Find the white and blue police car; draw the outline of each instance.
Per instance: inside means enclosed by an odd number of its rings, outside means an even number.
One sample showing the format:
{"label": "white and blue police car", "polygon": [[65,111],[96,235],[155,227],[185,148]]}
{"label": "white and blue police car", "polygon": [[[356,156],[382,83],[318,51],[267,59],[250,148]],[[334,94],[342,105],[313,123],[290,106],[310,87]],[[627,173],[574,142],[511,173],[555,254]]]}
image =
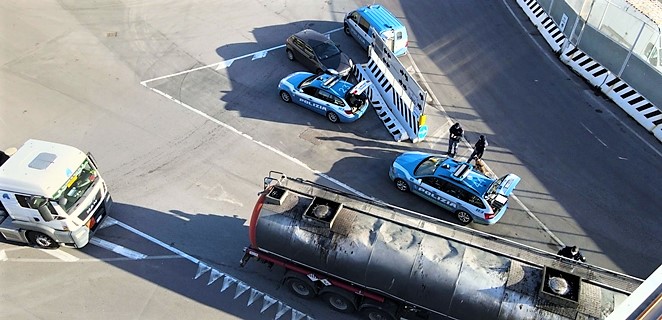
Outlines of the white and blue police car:
{"label": "white and blue police car", "polygon": [[370,84],[369,81],[364,80],[355,85],[342,79],[340,75],[336,73],[324,74],[318,75],[306,72],[297,72],[287,76],[281,80],[278,87],[281,99],[286,102],[293,102],[325,116],[330,121],[334,123],[341,122],[352,122],[357,120],[364,114],[367,109],[369,101],[366,92]]}
{"label": "white and blue police car", "polygon": [[494,224],[504,215],[508,206],[508,198],[521,179],[516,175],[511,173],[497,179],[488,177],[476,169],[470,163],[457,161],[443,156],[437,156],[420,152],[405,152],[396,157],[389,171],[389,176],[399,190],[405,192],[410,191],[437,205],[453,213],[463,226],[472,222],[489,225]]}

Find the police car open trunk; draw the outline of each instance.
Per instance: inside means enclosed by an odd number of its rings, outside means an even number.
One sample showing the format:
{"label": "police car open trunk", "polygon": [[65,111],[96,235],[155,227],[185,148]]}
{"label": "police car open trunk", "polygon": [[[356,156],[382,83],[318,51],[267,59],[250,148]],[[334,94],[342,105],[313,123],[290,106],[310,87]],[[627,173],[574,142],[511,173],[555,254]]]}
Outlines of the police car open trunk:
{"label": "police car open trunk", "polygon": [[485,194],[485,198],[492,208],[494,213],[499,212],[499,210],[507,204],[508,197],[511,195],[514,189],[521,179],[520,177],[516,175],[511,173],[504,176],[494,181],[490,186]]}

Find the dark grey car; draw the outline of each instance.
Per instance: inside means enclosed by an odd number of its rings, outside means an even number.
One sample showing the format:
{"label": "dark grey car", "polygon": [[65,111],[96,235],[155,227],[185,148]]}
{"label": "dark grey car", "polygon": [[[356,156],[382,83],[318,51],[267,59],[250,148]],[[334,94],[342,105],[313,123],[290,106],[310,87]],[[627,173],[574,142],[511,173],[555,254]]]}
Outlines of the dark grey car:
{"label": "dark grey car", "polygon": [[343,76],[348,75],[353,64],[352,60],[346,54],[341,51],[335,43],[324,35],[308,28],[289,37],[286,41],[286,52],[289,60],[297,60],[312,71],[319,74],[325,72],[329,69],[333,69]]}

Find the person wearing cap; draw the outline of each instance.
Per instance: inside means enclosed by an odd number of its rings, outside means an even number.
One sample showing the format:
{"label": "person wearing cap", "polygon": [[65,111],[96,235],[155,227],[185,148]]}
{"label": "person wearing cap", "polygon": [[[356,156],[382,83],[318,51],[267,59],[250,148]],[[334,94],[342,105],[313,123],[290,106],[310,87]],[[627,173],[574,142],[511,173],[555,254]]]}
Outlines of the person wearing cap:
{"label": "person wearing cap", "polygon": [[584,256],[579,252],[579,248],[576,246],[565,246],[565,247],[558,251],[557,255],[561,256],[578,261],[585,262],[586,260]]}
{"label": "person wearing cap", "polygon": [[482,159],[482,157],[486,147],[488,146],[488,144],[484,135],[480,135],[480,136],[479,140],[475,143],[474,147],[474,151],[472,153],[467,162],[474,160]]}
{"label": "person wearing cap", "polygon": [[463,135],[463,129],[458,121],[452,126],[450,127],[449,132],[449,144],[447,153],[450,157],[454,157],[456,155],[457,151],[457,146]]}

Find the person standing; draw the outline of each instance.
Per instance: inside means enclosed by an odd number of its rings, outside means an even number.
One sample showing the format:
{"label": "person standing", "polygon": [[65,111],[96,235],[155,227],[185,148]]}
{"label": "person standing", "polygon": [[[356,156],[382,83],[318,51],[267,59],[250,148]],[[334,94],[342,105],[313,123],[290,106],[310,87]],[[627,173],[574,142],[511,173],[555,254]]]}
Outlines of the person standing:
{"label": "person standing", "polygon": [[579,248],[576,246],[565,246],[565,247],[558,251],[557,255],[561,256],[578,261],[585,262],[586,258],[579,252]]}
{"label": "person standing", "polygon": [[457,146],[463,135],[463,129],[458,121],[452,126],[450,127],[449,132],[449,144],[447,153],[450,157],[454,157],[456,155],[457,151]]}
{"label": "person standing", "polygon": [[475,143],[474,148],[474,150],[469,158],[468,162],[475,159],[475,160],[482,159],[484,151],[488,145],[488,143],[484,135],[480,135],[480,136],[479,140]]}

